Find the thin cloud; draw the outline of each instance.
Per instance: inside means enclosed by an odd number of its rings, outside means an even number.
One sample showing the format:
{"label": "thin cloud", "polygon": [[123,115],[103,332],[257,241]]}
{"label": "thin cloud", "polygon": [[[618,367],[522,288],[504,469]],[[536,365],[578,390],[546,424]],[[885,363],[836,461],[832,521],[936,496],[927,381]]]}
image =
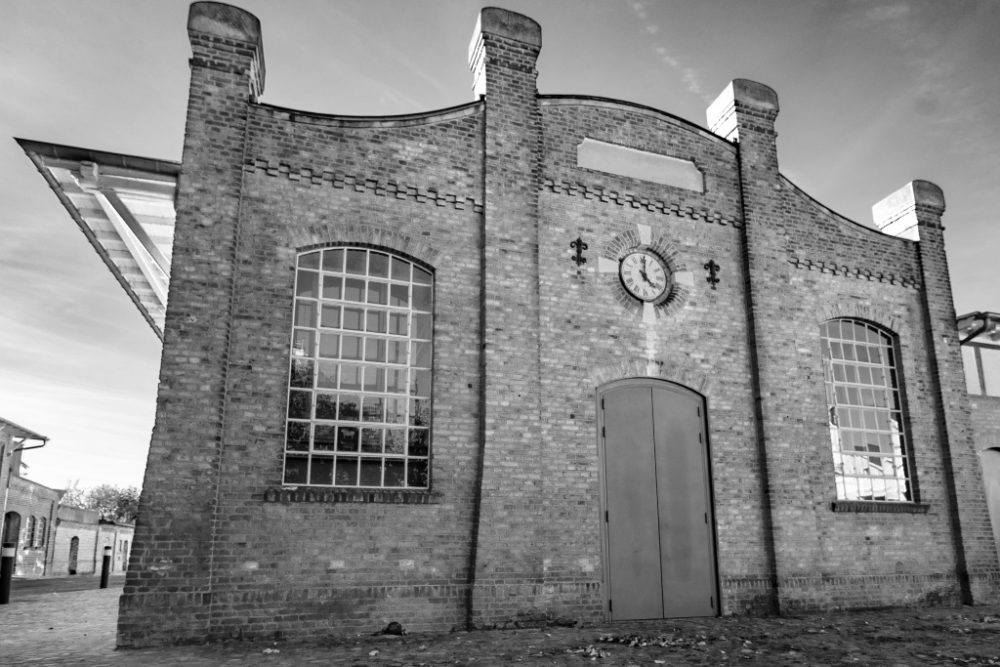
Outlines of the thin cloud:
{"label": "thin cloud", "polygon": [[[373,31],[372,27],[360,21],[340,7],[331,4],[334,14],[340,23],[349,24],[359,43],[363,44],[365,49],[382,54],[415,78],[437,92],[436,97],[446,97],[451,91],[438,75],[427,70],[419,65],[419,59],[414,58],[412,53],[395,47],[393,42],[384,38],[378,31]],[[377,90],[380,99],[390,103],[408,106],[416,110],[422,110],[423,106],[421,102],[400,93],[393,84],[388,84],[376,78],[365,76],[364,80]]]}
{"label": "thin cloud", "polygon": [[908,4],[900,2],[900,3],[878,6],[870,8],[867,13],[870,20],[880,22],[901,20],[906,17],[911,13],[911,8]]}
{"label": "thin cloud", "polygon": [[[671,55],[665,45],[657,43],[652,46],[652,50],[661,62],[676,73],[688,91],[694,94],[704,97],[703,90],[697,72],[694,68],[685,65],[675,57]],[[646,9],[646,3],[637,1],[631,4],[632,11],[640,21],[647,22],[641,29],[643,33],[654,37],[660,33],[660,28],[656,23],[648,22],[648,13]]]}
{"label": "thin cloud", "polygon": [[964,86],[962,74],[964,51],[947,47],[946,40],[948,36],[936,27],[936,18],[927,7],[916,11],[909,3],[895,2],[873,7],[865,7],[853,24],[875,32],[890,43],[912,72],[910,79],[916,84],[912,89],[911,102],[918,111],[923,108],[936,118],[941,118],[942,109],[934,100],[948,100],[947,106],[960,113],[951,114],[949,120],[959,117],[970,120],[973,115],[979,116],[976,100],[981,99],[981,91]]}

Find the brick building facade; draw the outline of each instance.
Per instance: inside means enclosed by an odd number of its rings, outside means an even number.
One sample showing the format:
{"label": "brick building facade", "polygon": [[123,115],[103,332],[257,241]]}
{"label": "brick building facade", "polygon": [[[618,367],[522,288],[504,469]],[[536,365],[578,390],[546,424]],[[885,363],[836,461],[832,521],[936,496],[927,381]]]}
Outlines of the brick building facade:
{"label": "brick building facade", "polygon": [[6,511],[8,515],[19,514],[21,529],[16,544],[14,577],[36,578],[52,574],[52,565],[55,537],[58,527],[57,514],[62,491],[50,488],[19,476],[13,475],[10,479]]}
{"label": "brick building facade", "polygon": [[707,129],[654,109],[610,99],[540,95],[535,84],[541,29],[529,18],[496,8],[483,9],[469,50],[476,102],[430,113],[364,118],[315,114],[261,104],[264,64],[259,22],[227,4],[195,3],[189,17],[191,88],[179,178],[159,395],[133,555],[121,603],[119,645],[136,646],[207,637],[297,636],[372,631],[395,619],[414,630],[536,622],[559,615],[584,621],[996,600],[1000,573],[972,431],[942,233],[943,195],[934,184],[916,180],[874,207],[877,231],[840,217],[805,194],[780,173],[776,145],[777,95],[763,84],[735,79],[709,108]]}
{"label": "brick building facade", "polygon": [[53,556],[51,562],[51,576],[99,574],[101,572],[105,547],[112,547],[110,573],[122,572],[127,568],[130,546],[133,540],[134,525],[130,523],[120,523],[102,519],[96,510],[59,506],[58,511],[57,526],[54,536]]}
{"label": "brick building facade", "polygon": [[3,543],[13,545],[15,560],[14,576],[21,578],[83,574],[96,574],[100,572],[104,546],[112,547],[111,572],[121,572],[127,567],[129,550],[134,534],[134,524],[103,520],[97,511],[59,505],[65,491],[48,487],[21,476],[22,451],[44,446],[48,438],[0,417],[0,491],[2,495]]}
{"label": "brick building facade", "polygon": [[5,546],[13,546],[15,561],[14,575],[21,577],[42,577],[51,570],[52,544],[56,526],[56,512],[62,492],[39,484],[21,476],[23,451],[45,446],[49,438],[30,430],[0,417],[0,489],[3,521],[2,542]]}
{"label": "brick building facade", "polygon": [[975,446],[981,462],[990,517],[996,542],[1000,545],[1000,313],[990,312],[975,312],[959,316],[957,323],[960,332],[967,389],[971,406]]}

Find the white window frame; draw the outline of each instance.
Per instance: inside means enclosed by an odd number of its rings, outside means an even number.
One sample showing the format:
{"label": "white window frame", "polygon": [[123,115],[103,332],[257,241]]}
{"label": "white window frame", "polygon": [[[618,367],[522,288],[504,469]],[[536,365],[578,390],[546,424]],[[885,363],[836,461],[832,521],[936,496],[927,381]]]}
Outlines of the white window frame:
{"label": "white window frame", "polygon": [[837,500],[916,502],[898,343],[895,335],[885,327],[857,318],[838,318],[823,323],[820,328],[829,431],[833,458]]}
{"label": "white window frame", "polygon": [[290,339],[288,397],[282,481],[284,485],[376,489],[429,490],[432,394],[434,270],[415,259],[384,248],[355,245],[339,245],[301,252],[297,255],[292,330]]}

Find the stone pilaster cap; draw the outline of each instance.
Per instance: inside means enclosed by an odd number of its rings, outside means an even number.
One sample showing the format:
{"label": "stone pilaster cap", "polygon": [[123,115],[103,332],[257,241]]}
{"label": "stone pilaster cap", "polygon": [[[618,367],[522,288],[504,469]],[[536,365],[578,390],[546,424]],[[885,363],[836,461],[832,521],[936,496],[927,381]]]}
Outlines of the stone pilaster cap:
{"label": "stone pilaster cap", "polygon": [[480,11],[468,50],[468,61],[474,77],[473,89],[477,97],[486,93],[486,79],[485,75],[486,57],[483,36],[488,34],[519,42],[534,48],[536,56],[541,47],[542,41],[540,24],[528,17],[505,9],[493,7],[485,7]]}
{"label": "stone pilaster cap", "polygon": [[244,10],[234,6],[217,2],[202,1],[192,3],[189,10],[188,29],[211,34],[230,39],[242,41],[258,46],[262,46],[260,21],[255,16]]}
{"label": "stone pilaster cap", "polygon": [[742,108],[777,114],[779,110],[778,97],[773,89],[763,84],[746,79],[734,79],[709,106],[706,112],[708,127],[714,133],[730,139],[738,137],[736,110],[737,106]]}
{"label": "stone pilaster cap", "polygon": [[946,208],[943,192],[935,183],[923,180],[914,180],[877,203],[872,208],[873,221],[877,228],[885,233],[912,240],[919,240],[918,226],[941,227],[940,218]]}
{"label": "stone pilaster cap", "polygon": [[[541,26],[535,21],[524,15],[505,9],[494,7],[485,7],[480,12],[472,40],[473,44],[481,33],[492,34],[531,45],[540,49],[542,44]],[[470,44],[470,55],[472,49]]]}
{"label": "stone pilaster cap", "polygon": [[253,86],[258,94],[263,91],[264,77],[264,64],[261,25],[257,17],[243,9],[224,3],[205,1],[191,3],[187,25],[189,33],[195,31],[213,35],[226,39],[245,42],[255,50],[254,62],[252,66]]}

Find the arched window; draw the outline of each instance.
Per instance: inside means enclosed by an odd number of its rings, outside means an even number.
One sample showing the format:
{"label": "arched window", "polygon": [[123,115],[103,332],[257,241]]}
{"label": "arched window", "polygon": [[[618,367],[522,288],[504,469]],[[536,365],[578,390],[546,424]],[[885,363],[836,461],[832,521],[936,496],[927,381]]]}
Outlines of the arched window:
{"label": "arched window", "polygon": [[291,349],[284,473],[284,484],[348,487],[428,488],[431,402],[433,275],[426,267],[388,251],[355,247],[339,247],[305,253],[298,256]]}
{"label": "arched window", "polygon": [[38,524],[34,546],[41,547],[45,545],[46,538],[47,524],[46,518],[42,517],[38,519]]}
{"label": "arched window", "polygon": [[79,537],[73,536],[70,541],[68,560],[68,572],[71,576],[77,574],[79,547]]}
{"label": "arched window", "polygon": [[904,406],[900,390],[899,357],[894,336],[879,327],[861,320],[839,319],[821,324],[821,332],[829,426],[838,500],[913,501]]}
{"label": "arched window", "polygon": [[21,517],[19,513],[11,511],[6,513],[4,517],[2,536],[2,541],[4,544],[11,543],[15,543],[15,545],[20,541]]}
{"label": "arched window", "polygon": [[35,546],[36,534],[36,520],[34,516],[28,516],[26,522],[24,537],[24,542],[25,548],[27,548]]}

